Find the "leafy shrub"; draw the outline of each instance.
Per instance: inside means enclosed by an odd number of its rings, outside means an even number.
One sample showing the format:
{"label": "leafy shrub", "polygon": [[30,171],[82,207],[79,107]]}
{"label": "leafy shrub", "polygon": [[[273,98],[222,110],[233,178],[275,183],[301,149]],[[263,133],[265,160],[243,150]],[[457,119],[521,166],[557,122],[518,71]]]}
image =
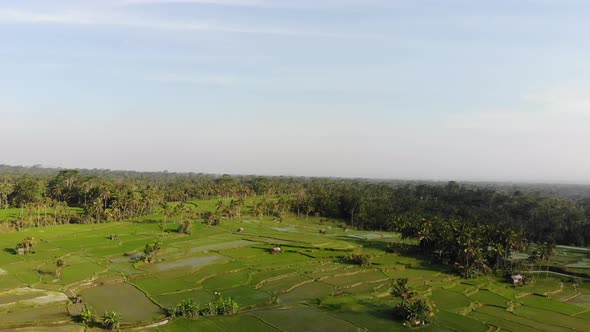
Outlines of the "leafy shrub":
{"label": "leafy shrub", "polygon": [[120,325],[121,318],[120,314],[115,311],[108,311],[106,312],[105,312],[102,318],[103,322],[102,326],[106,329],[113,330],[119,329]]}
{"label": "leafy shrub", "polygon": [[193,303],[192,299],[184,300],[168,311],[171,317],[177,317],[194,318],[200,316],[217,316],[232,315],[236,313],[240,305],[230,297],[224,298],[220,296],[216,301],[212,301],[202,306]]}
{"label": "leafy shrub", "polygon": [[80,313],[79,318],[80,322],[85,325],[88,326],[95,322],[95,315],[92,309],[88,308],[84,308]]}
{"label": "leafy shrub", "polygon": [[192,221],[188,219],[186,219],[180,224],[178,228],[178,232],[181,233],[189,235],[191,235]]}
{"label": "leafy shrub", "polygon": [[220,218],[217,214],[210,211],[206,211],[201,214],[205,224],[212,226],[216,226],[220,224],[221,222]]}
{"label": "leafy shrub", "polygon": [[385,251],[389,253],[397,253],[398,249],[393,243],[388,243],[386,246]]}
{"label": "leafy shrub", "polygon": [[372,261],[372,257],[370,255],[362,254],[352,254],[352,255],[348,257],[348,261],[353,264],[355,264],[361,266],[368,266],[372,264],[371,259]]}

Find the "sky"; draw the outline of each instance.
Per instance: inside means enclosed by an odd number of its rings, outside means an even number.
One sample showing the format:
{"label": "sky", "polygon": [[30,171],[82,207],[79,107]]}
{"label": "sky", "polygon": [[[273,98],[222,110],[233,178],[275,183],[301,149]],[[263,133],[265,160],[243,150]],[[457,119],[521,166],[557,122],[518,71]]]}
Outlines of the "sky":
{"label": "sky", "polygon": [[355,177],[436,180],[590,183],[590,2],[583,0],[121,0],[22,0],[16,1],[0,0],[0,164],[137,170],[245,174]]}

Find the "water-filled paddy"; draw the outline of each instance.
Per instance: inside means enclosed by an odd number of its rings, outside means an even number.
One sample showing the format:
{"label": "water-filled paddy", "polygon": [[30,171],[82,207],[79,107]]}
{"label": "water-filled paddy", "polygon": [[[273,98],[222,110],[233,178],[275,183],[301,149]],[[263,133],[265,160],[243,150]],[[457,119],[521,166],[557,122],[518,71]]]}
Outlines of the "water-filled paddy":
{"label": "water-filled paddy", "polygon": [[80,292],[84,303],[93,308],[95,312],[101,314],[107,311],[114,310],[120,313],[124,322],[128,322],[149,321],[162,316],[162,310],[135,287],[127,283],[118,283],[114,284],[109,284],[85,289]]}
{"label": "water-filled paddy", "polygon": [[219,255],[211,255],[205,256],[191,257],[168,262],[166,261],[146,266],[147,269],[158,271],[164,271],[176,269],[184,269],[188,270],[201,268],[208,265],[224,260],[224,257]]}
{"label": "water-filled paddy", "polygon": [[[587,312],[590,289],[584,285],[574,289],[571,282],[557,277],[538,275],[533,285],[515,289],[499,278],[464,280],[447,270],[414,256],[385,253],[383,242],[399,241],[399,234],[353,231],[354,237],[340,228],[292,219],[287,224],[261,219],[246,226],[240,221],[223,220],[222,225],[213,227],[195,223],[193,236],[161,231],[156,223],[118,223],[95,225],[69,225],[27,230],[27,234],[43,240],[36,244],[37,254],[20,257],[8,252],[0,253],[0,262],[7,273],[0,275],[0,289],[5,291],[30,285],[34,288],[80,292],[84,303],[100,316],[107,309],[121,312],[125,329],[133,322],[153,323],[163,317],[162,310],[189,298],[201,306],[219,297],[215,292],[238,301],[242,311],[235,317],[200,318],[195,320],[174,319],[166,325],[157,327],[152,331],[236,331],[245,330],[267,331],[334,330],[407,331],[400,322],[393,320],[391,314],[395,302],[390,295],[391,283],[396,278],[408,278],[411,287],[430,293],[438,309],[437,320],[423,331],[485,331],[497,327],[508,329],[521,325],[543,331],[558,331],[575,328],[581,330],[589,324],[590,316]],[[0,295],[0,329],[15,322],[38,325],[41,332],[47,322],[59,321],[79,329],[67,314],[65,302],[42,304],[35,308],[28,305],[8,314],[2,307],[2,303],[25,302],[38,298],[38,295]],[[149,264],[131,258],[131,253],[141,255],[144,245],[159,239],[163,245],[158,262]],[[346,263],[342,258],[357,250],[372,255],[374,264],[368,268]],[[55,255],[61,255],[66,263],[61,280],[55,280]],[[0,241],[11,243],[22,240],[23,234],[0,234]],[[563,261],[571,264],[587,253],[568,252]],[[285,251],[278,255],[271,255],[270,248],[279,244]],[[513,314],[506,311],[509,301],[517,303]],[[123,275],[129,283],[114,284],[111,280],[121,280]],[[118,233],[120,240],[110,241],[109,235]],[[318,229],[329,229],[328,234],[319,234]],[[550,298],[525,294],[549,294]],[[246,227],[246,232],[237,232],[238,227]],[[83,289],[103,282],[103,286]],[[550,325],[561,319],[561,326]]]}

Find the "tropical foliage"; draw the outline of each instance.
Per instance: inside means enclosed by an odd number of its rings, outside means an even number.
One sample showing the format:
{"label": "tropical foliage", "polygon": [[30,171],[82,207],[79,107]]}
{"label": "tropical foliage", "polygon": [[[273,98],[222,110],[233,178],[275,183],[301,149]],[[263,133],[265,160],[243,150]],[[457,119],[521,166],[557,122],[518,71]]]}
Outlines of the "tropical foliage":
{"label": "tropical foliage", "polygon": [[408,288],[407,284],[408,280],[407,278],[395,279],[393,287],[392,295],[400,300],[400,302],[395,308],[394,314],[399,317],[407,321],[410,325],[417,326],[427,324],[432,317],[434,317],[434,306],[428,297]]}
{"label": "tropical foliage", "polygon": [[121,321],[121,317],[119,313],[115,311],[108,311],[103,314],[102,320],[102,324],[105,329],[114,330],[115,330],[119,329]]}
{"label": "tropical foliage", "polygon": [[149,263],[153,263],[157,261],[158,259],[158,254],[161,248],[161,243],[160,241],[156,241],[152,244],[146,244],[144,248],[144,254],[143,258],[144,262]]}
{"label": "tropical foliage", "polygon": [[194,318],[200,316],[217,316],[232,315],[238,312],[239,306],[237,302],[230,297],[224,299],[222,296],[218,296],[217,300],[206,303],[208,304],[200,305],[196,304],[190,299],[184,300],[178,304],[173,308],[169,310],[169,315],[172,317],[177,317]]}

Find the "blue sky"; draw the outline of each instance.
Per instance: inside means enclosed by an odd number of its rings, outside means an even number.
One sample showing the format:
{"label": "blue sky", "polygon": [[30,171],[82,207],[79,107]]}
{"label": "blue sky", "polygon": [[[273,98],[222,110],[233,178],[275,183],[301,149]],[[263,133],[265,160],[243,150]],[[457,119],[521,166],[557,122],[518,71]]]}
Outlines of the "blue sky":
{"label": "blue sky", "polygon": [[445,1],[393,0],[197,0],[0,1],[0,163],[40,164],[49,166],[228,173],[305,175],[449,180],[492,180],[590,183],[590,42],[590,2],[569,0]]}

